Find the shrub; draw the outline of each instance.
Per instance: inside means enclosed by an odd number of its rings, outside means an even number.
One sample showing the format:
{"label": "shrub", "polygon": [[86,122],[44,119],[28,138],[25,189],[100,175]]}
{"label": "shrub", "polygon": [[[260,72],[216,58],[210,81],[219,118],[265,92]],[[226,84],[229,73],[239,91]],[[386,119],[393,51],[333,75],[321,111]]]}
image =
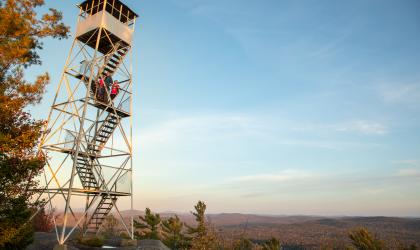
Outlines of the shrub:
{"label": "shrub", "polygon": [[103,226],[103,233],[105,237],[109,238],[117,235],[116,228],[116,227],[118,223],[117,219],[111,214],[109,214],[105,219]]}
{"label": "shrub", "polygon": [[89,237],[85,237],[79,238],[78,243],[86,246],[93,247],[102,247],[104,244],[104,239],[102,237],[96,236],[87,236]]}
{"label": "shrub", "polygon": [[120,237],[124,239],[131,239],[131,236],[125,231],[120,233]]}
{"label": "shrub", "polygon": [[242,238],[234,242],[232,249],[233,247],[233,250],[252,250],[254,248],[254,244],[248,239],[246,238]]}
{"label": "shrub", "polygon": [[33,226],[35,231],[40,232],[51,232],[51,231],[54,227],[53,218],[54,214],[54,210],[47,213],[46,212],[44,207],[42,207],[35,217],[33,219]]}
{"label": "shrub", "polygon": [[366,228],[360,228],[354,230],[349,233],[349,236],[351,240],[354,247],[359,250],[380,250],[384,249],[384,245],[382,241],[376,237],[371,234]]}
{"label": "shrub", "polygon": [[279,240],[275,239],[277,238],[273,238],[269,240],[263,245],[263,250],[280,250],[281,247],[280,244]]}

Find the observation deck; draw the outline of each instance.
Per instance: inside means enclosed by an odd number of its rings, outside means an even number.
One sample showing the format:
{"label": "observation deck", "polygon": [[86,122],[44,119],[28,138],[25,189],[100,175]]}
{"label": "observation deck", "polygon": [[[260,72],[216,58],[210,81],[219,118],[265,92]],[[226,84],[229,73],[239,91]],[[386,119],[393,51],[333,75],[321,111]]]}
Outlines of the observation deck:
{"label": "observation deck", "polygon": [[135,21],[138,15],[127,6],[118,0],[87,0],[77,6],[80,8],[79,21],[76,32],[76,39],[84,43],[93,48],[96,48],[96,39],[92,39],[100,28],[106,29],[107,33],[101,34],[101,38],[109,38],[107,39],[100,39],[97,50],[103,54],[106,54],[113,49],[112,44],[120,43],[125,46],[131,46]]}

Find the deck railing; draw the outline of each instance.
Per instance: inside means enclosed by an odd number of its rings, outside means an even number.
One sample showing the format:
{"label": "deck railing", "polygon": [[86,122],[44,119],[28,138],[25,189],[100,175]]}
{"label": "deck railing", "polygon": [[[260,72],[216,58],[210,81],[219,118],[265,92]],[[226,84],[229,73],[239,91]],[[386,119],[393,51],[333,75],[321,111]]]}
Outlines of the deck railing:
{"label": "deck railing", "polygon": [[123,8],[123,6],[121,3],[118,8],[115,0],[93,0],[90,4],[86,4],[84,7],[80,6],[80,12],[79,17],[83,20],[90,16],[94,15],[101,11],[105,11],[111,14],[115,18],[122,23],[123,23],[134,30],[134,26],[136,18],[136,14],[129,10],[130,9]]}

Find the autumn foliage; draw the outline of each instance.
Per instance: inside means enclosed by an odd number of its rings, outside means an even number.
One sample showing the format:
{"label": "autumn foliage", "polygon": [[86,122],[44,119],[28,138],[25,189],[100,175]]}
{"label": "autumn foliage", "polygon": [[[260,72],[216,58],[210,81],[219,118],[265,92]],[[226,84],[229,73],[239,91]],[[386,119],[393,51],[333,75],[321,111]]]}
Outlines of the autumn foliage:
{"label": "autumn foliage", "polygon": [[38,185],[34,180],[34,176],[38,175],[44,164],[44,157],[38,154],[36,148],[44,121],[34,120],[26,110],[31,105],[38,104],[41,100],[46,87],[49,81],[48,73],[41,75],[33,82],[28,82],[24,77],[24,72],[27,67],[41,63],[38,51],[43,48],[42,39],[47,37],[60,38],[66,38],[68,33],[68,27],[61,22],[62,17],[59,11],[52,9],[47,13],[40,17],[36,14],[36,8],[44,4],[44,0],[0,0],[0,7],[0,248],[11,249],[21,249],[30,242],[32,233],[31,224],[27,222],[33,208],[37,204],[31,204],[30,199],[32,193],[29,191]]}

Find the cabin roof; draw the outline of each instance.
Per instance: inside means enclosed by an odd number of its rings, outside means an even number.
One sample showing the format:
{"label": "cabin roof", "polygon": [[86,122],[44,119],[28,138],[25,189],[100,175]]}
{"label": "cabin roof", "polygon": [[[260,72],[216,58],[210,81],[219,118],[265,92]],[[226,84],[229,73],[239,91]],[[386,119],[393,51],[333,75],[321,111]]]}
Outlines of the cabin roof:
{"label": "cabin roof", "polygon": [[[125,15],[130,12],[128,20],[129,19],[131,20],[138,17],[138,14],[137,14],[130,8],[121,1],[119,0],[107,0],[107,4],[108,3],[106,8],[109,13],[110,11],[110,7],[112,7],[108,4],[113,4],[116,9],[118,10],[122,9],[122,13]],[[98,2],[100,6],[98,10],[102,10],[101,5],[103,8],[103,4],[105,0],[86,0],[81,3],[77,5],[81,10],[89,9],[90,6],[92,6],[92,1],[95,6]],[[97,9],[92,12],[97,13]],[[118,14],[114,12],[117,18]]]}

